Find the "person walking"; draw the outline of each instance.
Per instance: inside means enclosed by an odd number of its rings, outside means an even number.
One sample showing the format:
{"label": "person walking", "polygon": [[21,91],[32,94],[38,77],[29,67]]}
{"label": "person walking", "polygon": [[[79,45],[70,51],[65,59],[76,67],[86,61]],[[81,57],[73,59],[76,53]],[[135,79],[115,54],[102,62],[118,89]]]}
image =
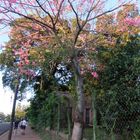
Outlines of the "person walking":
{"label": "person walking", "polygon": [[18,120],[17,119],[14,123],[14,135],[18,134],[17,133],[18,128],[19,124],[20,121]]}
{"label": "person walking", "polygon": [[25,135],[25,130],[27,126],[27,121],[24,119],[22,119],[21,123],[20,121],[21,134],[24,135]]}

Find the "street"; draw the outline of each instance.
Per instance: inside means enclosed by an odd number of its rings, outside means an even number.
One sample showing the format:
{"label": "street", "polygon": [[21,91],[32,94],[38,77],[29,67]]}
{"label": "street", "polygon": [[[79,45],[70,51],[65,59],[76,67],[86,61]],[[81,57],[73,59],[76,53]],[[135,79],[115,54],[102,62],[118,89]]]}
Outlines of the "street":
{"label": "street", "polygon": [[0,123],[0,135],[7,131],[10,127],[10,123],[5,122],[1,122],[3,123]]}

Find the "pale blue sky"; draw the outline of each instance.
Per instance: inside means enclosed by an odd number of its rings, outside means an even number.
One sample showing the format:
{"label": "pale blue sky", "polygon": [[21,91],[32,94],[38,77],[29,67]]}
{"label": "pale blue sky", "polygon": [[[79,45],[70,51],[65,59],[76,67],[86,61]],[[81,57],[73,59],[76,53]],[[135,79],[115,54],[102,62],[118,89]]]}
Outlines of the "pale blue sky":
{"label": "pale blue sky", "polygon": [[0,44],[4,43],[4,42],[8,41],[8,34],[9,28],[8,27],[4,29],[0,29]]}

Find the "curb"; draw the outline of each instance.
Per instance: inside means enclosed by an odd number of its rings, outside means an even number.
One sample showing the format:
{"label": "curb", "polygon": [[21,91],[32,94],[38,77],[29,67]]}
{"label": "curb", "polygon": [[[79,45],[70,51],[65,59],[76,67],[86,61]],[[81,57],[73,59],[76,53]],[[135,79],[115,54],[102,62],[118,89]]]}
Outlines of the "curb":
{"label": "curb", "polygon": [[6,135],[9,131],[8,129],[7,131],[3,132],[0,136],[0,138]]}

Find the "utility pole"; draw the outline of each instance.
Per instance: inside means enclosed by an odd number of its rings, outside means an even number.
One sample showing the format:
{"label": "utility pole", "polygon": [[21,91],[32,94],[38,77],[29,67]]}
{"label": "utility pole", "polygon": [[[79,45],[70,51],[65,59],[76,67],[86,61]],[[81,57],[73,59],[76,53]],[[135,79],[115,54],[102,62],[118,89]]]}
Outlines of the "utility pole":
{"label": "utility pole", "polygon": [[20,77],[18,77],[15,90],[14,98],[12,110],[11,119],[10,125],[10,129],[8,137],[8,140],[11,140],[12,136],[13,128],[13,124],[15,117],[15,112],[17,97],[19,89]]}

